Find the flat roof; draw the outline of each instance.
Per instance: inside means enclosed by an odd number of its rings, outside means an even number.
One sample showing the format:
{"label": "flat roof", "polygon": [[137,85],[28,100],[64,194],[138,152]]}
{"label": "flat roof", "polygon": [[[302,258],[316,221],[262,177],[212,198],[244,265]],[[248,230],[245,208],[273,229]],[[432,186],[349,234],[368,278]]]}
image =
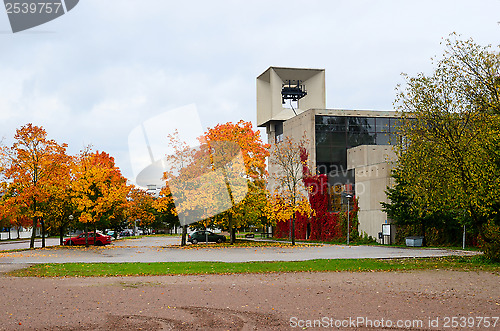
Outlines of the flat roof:
{"label": "flat roof", "polygon": [[316,115],[345,116],[362,117],[401,117],[401,113],[397,111],[391,110],[366,110],[344,109],[309,109],[303,112],[303,113],[311,111],[315,112]]}

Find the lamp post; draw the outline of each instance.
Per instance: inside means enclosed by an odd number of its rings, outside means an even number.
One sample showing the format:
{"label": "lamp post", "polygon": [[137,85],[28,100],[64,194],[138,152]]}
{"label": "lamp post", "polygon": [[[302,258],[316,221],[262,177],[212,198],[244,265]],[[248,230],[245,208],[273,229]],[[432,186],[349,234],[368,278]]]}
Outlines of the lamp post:
{"label": "lamp post", "polygon": [[347,245],[349,245],[350,239],[350,198],[352,198],[353,197],[349,194],[346,195],[347,201]]}
{"label": "lamp post", "polygon": [[463,243],[462,247],[463,245],[462,249],[465,250],[466,236],[466,226],[464,223],[463,228]]}
{"label": "lamp post", "polygon": [[[67,234],[70,234],[71,232],[70,228],[73,224],[74,217],[71,213],[68,217],[69,223],[68,221],[68,226],[66,230]],[[63,245],[64,243],[63,239],[64,235],[63,228],[61,225],[60,232],[60,245]]]}

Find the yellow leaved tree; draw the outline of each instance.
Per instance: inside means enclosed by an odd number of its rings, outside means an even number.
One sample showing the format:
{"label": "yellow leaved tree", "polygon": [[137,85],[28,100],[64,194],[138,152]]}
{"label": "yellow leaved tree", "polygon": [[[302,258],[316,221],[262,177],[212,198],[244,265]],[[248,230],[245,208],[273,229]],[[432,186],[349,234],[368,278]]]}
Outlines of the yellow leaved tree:
{"label": "yellow leaved tree", "polygon": [[303,163],[301,159],[301,151],[306,142],[303,140],[296,142],[290,137],[286,137],[283,141],[273,144],[271,151],[270,163],[276,168],[271,178],[274,184],[272,197],[270,199],[270,207],[268,207],[269,216],[279,222],[286,222],[291,221],[291,237],[292,245],[295,245],[295,225],[297,212],[309,218],[313,212],[308,199],[308,192],[304,184]]}
{"label": "yellow leaved tree", "polygon": [[[72,172],[73,178],[72,185],[72,189],[74,193],[73,199],[73,203],[80,222],[84,223],[86,233],[89,224],[93,226],[94,234],[96,227],[96,223],[103,219],[113,217],[113,214],[119,211],[125,205],[127,205],[127,196],[131,188],[127,184],[119,169],[115,166],[114,159],[108,154],[104,152],[93,152],[86,148],[76,159]],[[86,237],[86,246],[88,246],[88,237]]]}
{"label": "yellow leaved tree", "polygon": [[29,248],[34,248],[34,242],[37,228],[40,224],[42,236],[42,247],[45,247],[45,215],[42,207],[47,201],[51,195],[50,188],[58,184],[59,175],[67,161],[66,144],[59,144],[53,140],[47,138],[47,132],[41,127],[35,126],[30,123],[16,130],[12,147],[3,146],[0,150],[0,154],[3,173],[5,180],[3,202],[5,210],[23,214],[11,215],[14,219],[31,218],[32,234]]}

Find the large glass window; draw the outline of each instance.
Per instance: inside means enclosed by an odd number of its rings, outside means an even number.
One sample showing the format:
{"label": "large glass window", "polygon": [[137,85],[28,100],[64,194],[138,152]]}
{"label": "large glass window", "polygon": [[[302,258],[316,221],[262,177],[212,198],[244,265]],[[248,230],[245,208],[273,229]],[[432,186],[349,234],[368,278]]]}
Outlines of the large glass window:
{"label": "large glass window", "polygon": [[374,132],[348,132],[347,143],[346,149],[362,145],[375,145],[376,143],[376,133]]}
{"label": "large glass window", "polygon": [[363,117],[348,117],[348,132],[357,133],[364,134],[362,133],[371,132],[375,132],[375,118]]}
{"label": "large glass window", "polygon": [[390,132],[390,119],[388,118],[377,118],[376,121],[376,131],[379,132]]}
{"label": "large glass window", "polygon": [[396,129],[399,124],[400,120],[396,118],[376,117],[337,116],[317,115],[315,119],[316,143],[316,162],[318,173],[329,174],[329,179],[330,185],[337,185],[354,184],[354,177],[351,171],[347,171],[347,149],[353,147],[364,145],[388,145],[397,143]]}

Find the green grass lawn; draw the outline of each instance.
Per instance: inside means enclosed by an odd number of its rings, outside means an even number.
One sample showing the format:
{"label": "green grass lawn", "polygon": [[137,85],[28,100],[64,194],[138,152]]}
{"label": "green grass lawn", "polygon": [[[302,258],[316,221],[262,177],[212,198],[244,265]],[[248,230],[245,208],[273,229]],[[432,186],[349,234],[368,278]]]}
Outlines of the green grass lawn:
{"label": "green grass lawn", "polygon": [[169,248],[190,249],[197,249],[206,247],[215,248],[223,248],[246,247],[276,247],[297,248],[304,247],[317,246],[320,244],[310,243],[298,243],[294,246],[287,242],[262,241],[256,240],[236,239],[234,244],[231,244],[227,238],[227,241],[223,243],[217,243],[209,242],[208,244],[202,241],[197,244],[192,244],[184,246],[174,245],[168,246]]}
{"label": "green grass lawn", "polygon": [[409,259],[324,259],[304,261],[227,263],[221,262],[173,262],[151,263],[96,263],[38,264],[31,267],[10,272],[6,275],[21,277],[94,277],[117,276],[184,275],[227,274],[252,273],[308,272],[355,272],[429,270],[446,270],[500,272],[500,263],[490,263],[481,256],[473,257],[453,257]]}

